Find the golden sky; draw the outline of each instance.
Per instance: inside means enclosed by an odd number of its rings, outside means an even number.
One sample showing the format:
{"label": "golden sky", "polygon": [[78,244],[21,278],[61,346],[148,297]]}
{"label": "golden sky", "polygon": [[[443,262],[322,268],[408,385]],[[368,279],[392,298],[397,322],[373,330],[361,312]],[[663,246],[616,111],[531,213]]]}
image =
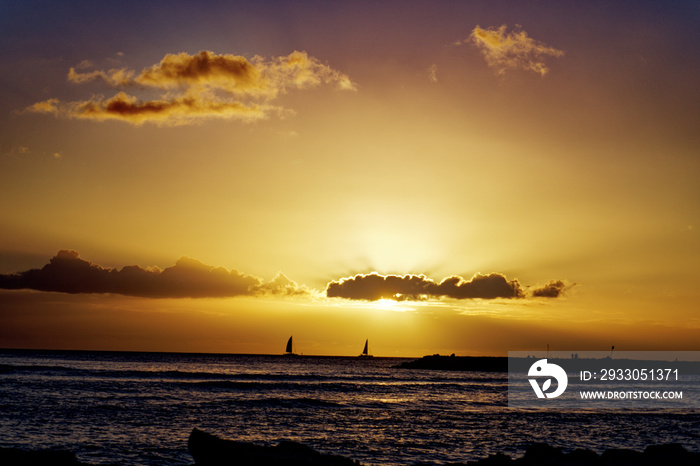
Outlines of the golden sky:
{"label": "golden sky", "polygon": [[192,2],[47,5],[32,1],[0,6],[0,347],[265,353],[281,353],[291,333],[300,353],[356,355],[367,337],[375,355],[406,356],[440,353],[503,355],[510,350],[608,350],[700,350],[700,182],[700,10],[694,2],[640,2],[633,10],[624,2],[401,2]]}

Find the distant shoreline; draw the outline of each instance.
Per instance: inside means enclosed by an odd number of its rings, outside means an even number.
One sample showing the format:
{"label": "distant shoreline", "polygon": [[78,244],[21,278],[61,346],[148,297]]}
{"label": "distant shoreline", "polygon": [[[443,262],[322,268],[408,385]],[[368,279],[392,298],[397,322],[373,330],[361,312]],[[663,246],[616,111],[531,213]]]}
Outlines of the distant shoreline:
{"label": "distant shoreline", "polygon": [[[526,372],[531,365],[540,358],[535,357],[519,358],[514,358],[494,356],[457,356],[453,355],[447,356],[436,354],[399,364],[397,368],[458,371],[493,372],[509,372],[509,364],[511,371]],[[638,367],[641,361],[649,368],[663,368],[668,367],[669,361],[651,360],[642,360],[602,358],[592,359],[579,359],[557,358],[548,358],[550,362],[566,363],[567,369],[571,370],[588,369],[592,361],[605,363],[614,361],[615,368]],[[674,367],[682,367],[685,374],[700,374],[700,362],[694,361],[673,361]]]}

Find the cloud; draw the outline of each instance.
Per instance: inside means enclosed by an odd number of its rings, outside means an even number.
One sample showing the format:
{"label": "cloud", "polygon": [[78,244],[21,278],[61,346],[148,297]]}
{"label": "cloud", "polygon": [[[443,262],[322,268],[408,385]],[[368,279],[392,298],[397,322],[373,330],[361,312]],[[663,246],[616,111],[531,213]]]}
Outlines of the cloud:
{"label": "cloud", "polygon": [[297,296],[308,294],[310,290],[293,282],[280,273],[270,282],[265,282],[261,279],[235,270],[228,270],[222,267],[212,267],[190,258],[180,258],[174,266],[162,270],[157,268],[143,268],[135,265],[126,266],[119,270],[100,266],[80,258],[77,251],[61,250],[42,269],[34,269],[14,274],[0,275],[0,289],[26,289],[70,293],[112,293],[133,296],[153,298],[197,298],[274,295]]}
{"label": "cloud", "polygon": [[336,297],[349,299],[374,301],[379,299],[408,300],[418,300],[448,298],[459,299],[475,299],[522,298],[526,296],[526,292],[517,279],[509,281],[503,274],[493,273],[487,275],[475,274],[471,279],[467,280],[459,276],[447,277],[438,283],[423,275],[382,275],[375,273],[361,274],[331,282],[327,285],[326,292],[327,297]]}
{"label": "cloud", "polygon": [[300,285],[290,279],[280,272],[269,282],[260,284],[253,289],[256,294],[265,294],[281,296],[303,296],[312,294],[314,292],[304,285]]}
{"label": "cloud", "polygon": [[202,51],[195,55],[190,55],[186,53],[174,54],[168,54],[157,64],[148,69],[144,69],[134,80],[138,84],[164,89],[182,86],[210,86],[222,89],[231,93],[254,94],[259,92],[264,93],[272,91],[263,78],[262,68],[266,65],[262,60],[258,67],[242,56],[224,55],[219,55],[206,51]]}
{"label": "cloud", "polygon": [[[76,84],[80,84],[96,80],[101,80],[113,87],[124,86],[129,85],[133,83],[133,76],[134,72],[125,69],[115,70],[114,69],[107,72],[98,70],[90,72],[82,73],[77,72],[75,68],[70,68],[67,79],[68,81]],[[80,68],[91,67],[91,63],[87,63],[83,62],[79,67]]]}
{"label": "cloud", "polygon": [[496,69],[497,75],[504,75],[508,69],[522,69],[536,72],[543,76],[549,71],[543,60],[548,56],[559,57],[564,55],[563,51],[546,45],[529,37],[527,33],[518,26],[511,32],[506,32],[507,26],[503,25],[497,28],[492,27],[484,29],[476,25],[468,39],[457,43],[459,44],[471,42],[481,50],[489,66]]}
{"label": "cloud", "polygon": [[62,113],[60,106],[60,100],[52,98],[44,101],[38,102],[24,109],[27,112],[45,114],[53,114],[55,117]]}
{"label": "cloud", "polygon": [[[312,296],[318,292],[291,280],[280,272],[269,281],[231,269],[207,265],[197,260],[185,257],[178,260],[173,266],[163,269],[155,267],[144,268],[137,265],[126,266],[120,269],[106,268],[81,258],[76,250],[60,250],[44,267],[11,274],[0,274],[0,289],[16,290],[21,289],[69,293],[108,293],[151,298],[214,298],[244,296],[274,296],[289,297]],[[382,275],[375,272],[368,274],[360,274],[328,283],[325,291],[327,297],[372,301],[387,299],[399,301],[411,300],[415,301],[446,298],[461,300],[468,299],[525,298],[530,297],[559,298],[573,285],[561,280],[552,280],[546,284],[528,289],[522,286],[517,279],[508,280],[505,275],[497,273],[476,274],[468,280],[458,276],[450,276],[437,283],[424,275]]]}
{"label": "cloud", "polygon": [[437,73],[437,66],[438,65],[434,64],[429,67],[428,72],[428,78],[431,83],[436,83],[438,82]]}
{"label": "cloud", "polygon": [[[31,105],[24,111],[100,121],[115,119],[138,125],[148,122],[164,125],[188,124],[208,118],[240,119],[248,121],[267,118],[273,113],[282,114],[288,113],[284,108],[268,103],[280,95],[293,90],[305,89],[331,83],[341,90],[356,90],[356,86],[349,77],[303,52],[296,51],[286,56],[269,59],[257,56],[249,60],[244,57],[227,54],[220,55],[209,51],[201,51],[193,56],[186,53],[168,54],[158,63],[139,72],[125,68],[108,70],[82,71],[89,63],[84,63],[69,70],[68,81],[77,84],[98,81],[121,90],[111,98],[97,96],[86,100],[62,103],[57,99],[51,99]],[[148,91],[149,89],[161,92],[160,98],[141,100],[131,91]]]}
{"label": "cloud", "polygon": [[25,146],[13,146],[9,151],[0,153],[0,156],[7,157],[21,157],[26,156],[31,154],[32,152],[29,147]]}
{"label": "cloud", "polygon": [[147,122],[151,122],[168,125],[186,124],[199,118],[213,117],[252,120],[265,118],[271,109],[267,106],[215,99],[208,99],[201,96],[182,96],[144,102],[123,92],[119,93],[110,99],[98,98],[64,107],[63,112],[67,115],[75,118],[102,121],[111,119],[120,120],[137,125]]}
{"label": "cloud", "polygon": [[466,299],[481,299],[542,297],[553,298],[560,297],[571,286],[560,280],[552,280],[545,286],[534,288],[530,293],[516,279],[508,280],[505,275],[497,273],[485,274],[475,274],[469,281],[459,276],[447,277],[438,283],[422,274],[394,275],[382,275],[374,272],[369,274],[360,274],[328,283],[326,290],[326,297],[373,301],[381,299],[390,299],[398,301],[411,300],[423,300],[449,298],[461,300]]}
{"label": "cloud", "polygon": [[60,159],[64,156],[62,151],[47,152],[43,151],[38,151],[31,149],[27,146],[15,145],[5,152],[0,152],[0,158],[6,157],[16,159],[27,157],[37,158],[38,157],[51,157],[54,159]]}
{"label": "cloud", "polygon": [[556,298],[562,296],[564,292],[571,288],[573,285],[561,280],[551,280],[546,284],[542,286],[538,287],[534,287],[531,292],[533,297]]}

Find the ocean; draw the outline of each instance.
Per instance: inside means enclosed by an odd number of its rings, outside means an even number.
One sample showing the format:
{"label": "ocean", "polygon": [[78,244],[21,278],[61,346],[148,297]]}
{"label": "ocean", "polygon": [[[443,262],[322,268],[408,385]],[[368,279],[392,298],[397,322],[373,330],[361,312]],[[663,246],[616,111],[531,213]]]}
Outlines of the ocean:
{"label": "ocean", "polygon": [[601,452],[612,447],[642,450],[650,444],[679,443],[692,451],[700,451],[700,412],[696,410],[670,411],[548,411],[516,410],[507,407],[507,373],[434,371],[396,368],[405,359],[203,354],[0,350],[0,447],[70,449],[85,463],[137,465],[188,465],[194,462],[187,450],[187,438],[194,427],[225,438],[274,445],[284,438],[301,442],[321,452],[345,455],[368,465],[435,465],[483,458],[498,451],[518,457],[530,443],[543,442],[569,450],[585,448]]}

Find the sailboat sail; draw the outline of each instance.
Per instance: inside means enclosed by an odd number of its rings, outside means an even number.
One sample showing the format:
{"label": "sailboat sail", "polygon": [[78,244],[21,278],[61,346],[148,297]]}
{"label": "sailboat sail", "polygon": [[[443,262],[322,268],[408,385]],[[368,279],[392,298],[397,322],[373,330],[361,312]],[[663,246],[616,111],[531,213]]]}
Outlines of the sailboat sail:
{"label": "sailboat sail", "polygon": [[365,343],[364,348],[360,357],[372,357],[372,356],[369,352],[368,342],[368,338]]}
{"label": "sailboat sail", "polygon": [[293,338],[291,335],[286,346],[285,354],[293,354]]}

